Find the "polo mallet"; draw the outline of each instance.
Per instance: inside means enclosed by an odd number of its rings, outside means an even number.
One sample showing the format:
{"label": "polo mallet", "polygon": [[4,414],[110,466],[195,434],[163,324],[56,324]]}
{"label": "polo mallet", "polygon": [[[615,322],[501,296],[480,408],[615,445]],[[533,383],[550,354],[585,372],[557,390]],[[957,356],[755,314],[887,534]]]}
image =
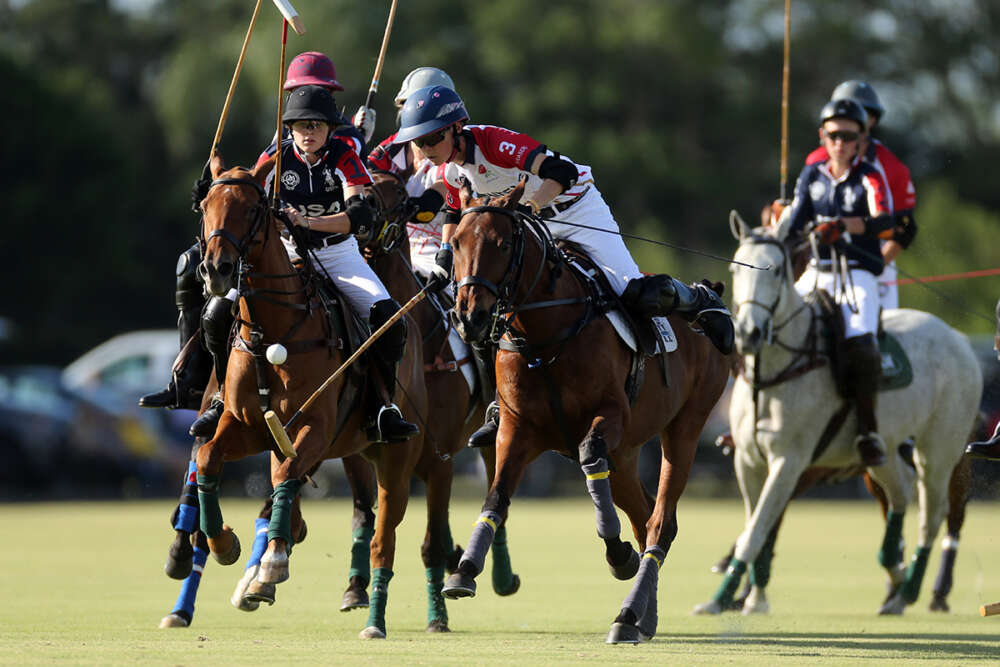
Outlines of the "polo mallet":
{"label": "polo mallet", "polygon": [[331,375],[313,393],[292,416],[284,426],[273,410],[269,410],[265,413],[264,418],[271,433],[280,450],[286,457],[293,458],[297,455],[288,436],[287,431],[327,388],[383,334],[426,296],[427,289],[425,286],[378,329]]}
{"label": "polo mallet", "polygon": [[782,201],[787,201],[787,179],[788,139],[788,107],[790,60],[790,0],[785,0],[784,29],[784,47],[782,79],[781,126],[780,165],[780,197]]}
{"label": "polo mallet", "polygon": [[[397,4],[397,0],[392,0],[389,15],[375,69],[364,107],[371,108],[378,89],[380,77],[383,67],[388,44],[394,20]],[[363,127],[360,128],[363,132]]]}
{"label": "polo mallet", "polygon": [[[284,97],[283,92],[285,77],[285,58],[288,26],[290,22],[286,19],[282,20],[282,33],[280,55],[277,115],[277,129],[275,137],[275,157],[272,198],[272,203],[275,208],[278,204],[281,180],[280,176],[283,132],[282,131],[282,118]],[[280,1],[275,0],[276,4]]]}
{"label": "polo mallet", "polygon": [[995,603],[988,604],[980,606],[980,612],[981,616],[985,617],[1000,614],[1000,601]]}
{"label": "polo mallet", "polygon": [[274,4],[282,15],[285,21],[292,26],[293,30],[300,36],[306,33],[306,29],[304,23],[295,9],[288,0],[273,0]]}
{"label": "polo mallet", "polygon": [[[211,147],[209,158],[209,162],[215,154],[218,146],[227,117],[236,84],[240,75],[245,58],[248,46],[261,6],[261,0],[257,0],[255,8],[244,40],[238,60],[227,94],[214,138]],[[275,0],[276,3],[280,0]]]}

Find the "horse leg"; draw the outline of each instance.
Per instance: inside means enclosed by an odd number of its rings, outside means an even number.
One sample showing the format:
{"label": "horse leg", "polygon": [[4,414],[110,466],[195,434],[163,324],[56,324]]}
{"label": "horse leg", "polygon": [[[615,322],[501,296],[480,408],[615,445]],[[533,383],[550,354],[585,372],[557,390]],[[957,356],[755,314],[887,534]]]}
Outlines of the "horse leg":
{"label": "horse leg", "polygon": [[376,530],[371,543],[371,563],[372,567],[371,596],[367,626],[358,636],[363,639],[370,638],[384,639],[386,635],[385,613],[387,606],[387,589],[393,574],[393,568],[396,545],[396,528],[402,520],[408,503],[409,483],[413,467],[401,460],[403,452],[398,445],[389,451],[383,448],[377,462],[377,475],[379,494],[379,510],[376,520]]}
{"label": "horse leg", "polygon": [[217,562],[226,566],[236,562],[240,554],[240,543],[232,529],[224,524],[218,496],[222,468],[225,460],[236,460],[259,451],[258,437],[247,425],[237,420],[231,412],[224,412],[215,437],[203,445],[196,454],[198,496],[200,511],[200,528],[207,538],[210,551]]}
{"label": "horse leg", "polygon": [[[773,527],[790,499],[795,486],[805,466],[804,461],[785,456],[774,459],[769,462],[767,477],[749,520],[738,540],[736,550],[722,583],[710,601],[696,606],[693,613],[698,614],[716,614],[731,606],[734,595],[748,566],[761,552]],[[744,496],[745,503],[750,503],[748,496]]]}
{"label": "horse leg", "polygon": [[535,436],[515,423],[517,417],[510,415],[508,419],[501,418],[497,442],[497,463],[496,474],[457,570],[448,578],[442,591],[446,598],[474,597],[476,589],[475,577],[484,569],[486,553],[494,539],[498,528],[504,524],[509,510],[510,499],[528,464],[547,448]]}
{"label": "horse leg", "polygon": [[428,599],[427,632],[449,632],[447,609],[442,591],[447,561],[454,548],[448,520],[448,512],[453,474],[453,461],[449,458],[446,462],[434,456],[425,475],[427,488],[427,528],[421,548],[421,556],[425,569]]}
{"label": "horse leg", "polygon": [[175,538],[168,550],[168,555],[164,567],[167,576],[174,579],[185,580],[192,571],[193,550],[190,537],[198,528],[199,509],[196,478],[197,470],[195,455],[201,443],[197,443],[192,452],[192,457],[189,462],[179,503],[171,518],[171,525],[175,531]]}
{"label": "horse leg", "polygon": [[953,571],[957,555],[960,534],[965,518],[965,512],[971,481],[971,468],[969,456],[963,456],[953,470],[949,483],[949,510],[947,518],[947,534],[942,540],[942,557],[933,590],[933,598],[929,607],[931,611],[951,611],[946,601],[953,584]]}
{"label": "horse leg", "polygon": [[273,503],[272,499],[268,498],[255,521],[254,528],[254,540],[250,555],[245,566],[244,574],[238,582],[231,597],[230,601],[233,606],[243,611],[254,611],[259,608],[260,602],[274,603],[274,586],[270,584],[264,584],[254,585],[260,566],[260,562],[267,545],[267,534]]}
{"label": "horse leg", "polygon": [[[495,593],[501,596],[507,596],[512,595],[520,589],[520,577],[513,571],[507,543],[507,527],[505,522],[498,527],[491,548],[492,563],[491,574],[492,585]],[[495,447],[483,447],[480,451],[486,469],[488,485],[491,485],[495,476],[496,466],[496,452]],[[460,560],[461,553],[458,554]]]}
{"label": "horse leg", "polygon": [[199,588],[203,570],[207,560],[208,552],[207,540],[202,532],[196,530],[192,536],[194,543],[192,551],[192,567],[190,573],[183,582],[172,612],[160,620],[159,628],[184,627],[189,627],[193,619],[196,595]]}
{"label": "horse leg", "polygon": [[367,588],[370,578],[370,543],[374,533],[375,517],[373,510],[376,494],[376,484],[374,470],[371,464],[360,455],[352,455],[342,459],[345,473],[352,490],[353,506],[351,560],[348,586],[343,595],[340,611],[344,612],[360,608],[369,608],[369,599]]}

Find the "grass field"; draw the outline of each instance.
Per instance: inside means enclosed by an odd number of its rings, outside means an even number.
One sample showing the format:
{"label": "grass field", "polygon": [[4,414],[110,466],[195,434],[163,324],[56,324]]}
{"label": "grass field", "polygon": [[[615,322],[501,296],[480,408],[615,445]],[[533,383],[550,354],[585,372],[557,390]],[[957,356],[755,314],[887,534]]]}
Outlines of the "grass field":
{"label": "grass field", "polygon": [[[997,505],[971,504],[960,550],[949,615],[931,614],[926,607],[939,557],[936,545],[920,600],[903,617],[881,618],[874,614],[884,594],[884,579],[875,559],[882,528],[874,502],[801,502],[792,506],[779,541],[770,597],[773,612],[768,617],[691,617],[690,608],[712,596],[720,580],[708,566],[722,554],[742,526],[742,507],[735,501],[687,500],[679,512],[680,531],[659,578],[659,632],[652,642],[638,646],[607,646],[602,642],[631,584],[611,578],[595,531],[592,508],[585,494],[573,500],[514,500],[508,525],[513,565],[523,580],[520,593],[501,599],[491,591],[488,572],[480,577],[478,597],[448,603],[452,634],[427,635],[423,568],[418,557],[424,519],[423,498],[414,498],[401,530],[394,577],[389,588],[388,640],[357,640],[367,613],[337,611],[349,561],[349,504],[345,501],[309,501],[304,508],[310,528],[308,540],[294,551],[290,581],[278,586],[277,604],[248,614],[232,608],[227,601],[243,565],[224,568],[208,560],[192,628],[159,630],[157,621],[171,610],[179,587],[161,572],[171,534],[167,521],[172,502],[4,505],[0,510],[2,604],[0,608],[0,662],[7,664],[95,663],[206,664],[481,664],[485,665],[586,664],[805,664],[819,660],[831,664],[950,664],[1000,661],[1000,617],[979,618],[979,604],[1000,600],[1000,519]],[[257,502],[223,500],[223,510],[248,549]],[[452,508],[455,541],[465,543],[480,503],[460,502]],[[906,544],[915,545],[915,517],[907,515]]]}

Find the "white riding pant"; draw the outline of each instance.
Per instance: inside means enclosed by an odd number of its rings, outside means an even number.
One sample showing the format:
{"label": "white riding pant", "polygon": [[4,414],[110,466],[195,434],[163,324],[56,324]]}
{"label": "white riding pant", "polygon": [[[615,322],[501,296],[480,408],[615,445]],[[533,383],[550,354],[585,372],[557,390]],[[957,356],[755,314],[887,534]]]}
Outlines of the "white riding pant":
{"label": "white riding pant", "polygon": [[[357,314],[368,322],[371,306],[376,302],[391,298],[383,284],[361,255],[356,238],[352,236],[342,242],[311,252],[315,257]],[[293,243],[283,237],[283,242],[292,261],[299,259]]]}
{"label": "white riding pant", "polygon": [[[568,240],[580,245],[597,265],[601,267],[608,279],[612,288],[619,297],[630,280],[642,277],[642,274],[620,235],[619,227],[612,214],[610,209],[595,186],[591,184],[588,191],[568,209],[545,221],[554,238]],[[561,224],[561,221],[583,224],[600,229],[596,230]]]}
{"label": "white riding pant", "polygon": [[899,308],[898,287],[895,283],[897,279],[897,273],[895,260],[885,266],[882,274],[878,278],[879,295],[881,306],[884,310]]}
{"label": "white riding pant", "polygon": [[866,334],[877,334],[879,308],[878,283],[877,276],[866,270],[858,268],[849,270],[850,278],[846,285],[841,284],[840,274],[836,272],[818,271],[814,264],[810,264],[795,285],[797,291],[803,295],[812,291],[814,286],[831,294],[841,306],[845,324],[845,337],[849,338]]}

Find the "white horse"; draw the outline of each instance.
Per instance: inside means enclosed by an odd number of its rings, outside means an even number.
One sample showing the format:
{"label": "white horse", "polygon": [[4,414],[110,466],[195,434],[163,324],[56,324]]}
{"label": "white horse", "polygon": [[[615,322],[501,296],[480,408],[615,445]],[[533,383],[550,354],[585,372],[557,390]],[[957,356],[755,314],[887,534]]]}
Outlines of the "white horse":
{"label": "white horse", "polygon": [[[735,446],[735,468],[746,511],[746,522],[724,580],[713,599],[694,608],[695,614],[717,614],[731,606],[733,596],[748,565],[768,550],[767,537],[783,511],[801,474],[811,465],[838,468],[860,463],[854,442],[857,424],[852,409],[831,439],[820,436],[846,404],[836,389],[816,304],[803,299],[795,289],[788,239],[788,215],[776,227],[751,230],[734,212],[729,221],[740,244],[734,257],[738,262],[771,269],[766,271],[733,264],[733,298],[737,351],[743,356],[744,371],[735,382],[730,407],[730,423]],[[885,442],[898,443],[911,436],[915,443],[913,457],[920,512],[920,538],[910,568],[902,564],[900,548],[902,517],[911,494],[914,472],[896,451],[890,451],[883,465],[867,469],[889,497],[889,514],[879,559],[895,589],[878,613],[898,614],[917,599],[933,541],[948,509],[948,484],[975,419],[982,392],[982,374],[967,339],[935,316],[920,311],[901,309],[884,313],[883,328],[894,335],[908,355],[913,371],[913,381],[906,387],[879,393],[877,411],[879,431]],[[751,591],[744,606],[744,614],[769,609],[763,585],[755,581],[751,567]],[[817,447],[821,440],[829,441],[825,448]],[[747,379],[756,378],[756,389]]]}

